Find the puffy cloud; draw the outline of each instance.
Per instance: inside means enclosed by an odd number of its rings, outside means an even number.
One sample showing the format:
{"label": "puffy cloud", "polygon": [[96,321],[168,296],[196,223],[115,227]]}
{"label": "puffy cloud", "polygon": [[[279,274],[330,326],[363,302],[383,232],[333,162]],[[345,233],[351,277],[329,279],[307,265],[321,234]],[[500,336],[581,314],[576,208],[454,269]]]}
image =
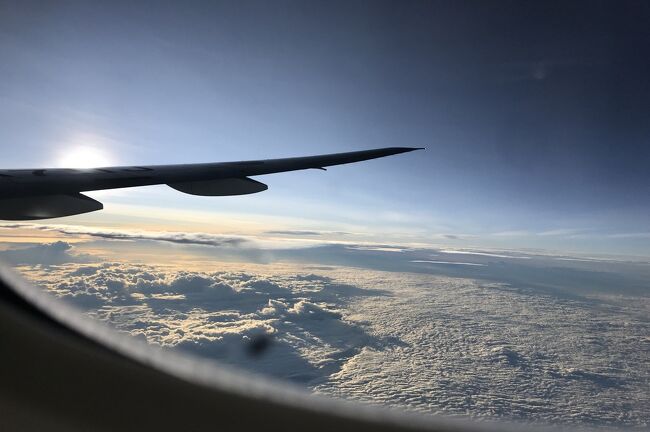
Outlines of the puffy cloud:
{"label": "puffy cloud", "polygon": [[[650,379],[648,264],[538,255],[486,250],[445,250],[329,245],[297,251],[272,251],[279,262],[306,262],[302,265],[251,266],[220,263],[218,268],[191,271],[171,266],[118,263],[78,263],[66,261],[46,266],[21,267],[24,272],[55,294],[80,306],[85,312],[141,339],[172,349],[184,350],[247,369],[302,383],[318,392],[427,412],[595,425],[642,426],[650,423],[647,383]],[[72,259],[78,254],[67,244],[43,248]],[[430,264],[431,260],[466,265]]]}
{"label": "puffy cloud", "polygon": [[48,244],[42,244],[16,248],[3,251],[0,251],[0,260],[15,265],[34,265],[49,266],[77,262],[87,262],[93,259],[86,255],[76,255],[71,253],[73,246],[69,243],[61,241]]}
{"label": "puffy cloud", "polygon": [[279,377],[312,384],[319,383],[338,370],[344,362],[365,347],[383,348],[391,345],[396,341],[370,335],[363,327],[347,319],[340,309],[354,297],[381,294],[376,290],[365,290],[338,284],[328,278],[311,274],[286,275],[270,277],[239,272],[208,272],[168,271],[146,265],[131,265],[116,263],[91,265],[62,265],[47,272],[36,272],[39,283],[58,296],[73,303],[91,315],[109,322],[121,330],[160,346],[183,350]]}

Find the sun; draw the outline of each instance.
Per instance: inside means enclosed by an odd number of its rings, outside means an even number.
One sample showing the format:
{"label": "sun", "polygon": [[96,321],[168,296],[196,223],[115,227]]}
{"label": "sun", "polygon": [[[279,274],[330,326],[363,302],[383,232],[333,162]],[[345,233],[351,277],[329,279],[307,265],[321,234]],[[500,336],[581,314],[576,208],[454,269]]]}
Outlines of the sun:
{"label": "sun", "polygon": [[63,168],[78,168],[85,169],[90,168],[103,167],[111,165],[111,159],[106,152],[96,147],[79,145],[66,150],[57,161],[57,165]]}

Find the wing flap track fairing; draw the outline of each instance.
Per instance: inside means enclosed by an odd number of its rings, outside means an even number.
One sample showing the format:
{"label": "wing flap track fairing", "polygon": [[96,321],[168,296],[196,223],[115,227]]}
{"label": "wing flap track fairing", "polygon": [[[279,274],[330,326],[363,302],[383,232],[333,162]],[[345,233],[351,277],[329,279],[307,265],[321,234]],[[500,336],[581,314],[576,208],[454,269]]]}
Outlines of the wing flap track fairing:
{"label": "wing flap track fairing", "polygon": [[184,182],[168,184],[169,186],[178,191],[192,195],[205,196],[228,196],[252,194],[264,191],[268,189],[267,185],[249,178],[231,178],[201,181]]}

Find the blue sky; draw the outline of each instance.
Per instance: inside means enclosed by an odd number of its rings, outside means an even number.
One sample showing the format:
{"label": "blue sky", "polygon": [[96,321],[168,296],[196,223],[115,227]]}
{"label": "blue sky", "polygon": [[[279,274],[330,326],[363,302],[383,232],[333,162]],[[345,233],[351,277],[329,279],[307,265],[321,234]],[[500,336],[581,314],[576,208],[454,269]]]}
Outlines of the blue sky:
{"label": "blue sky", "polygon": [[253,159],[315,154],[389,146],[427,147],[426,151],[319,172],[311,171],[259,178],[271,188],[256,196],[216,199],[183,196],[162,186],[101,195],[108,211],[70,220],[92,224],[148,223],[146,217],[159,217],[158,225],[176,226],[192,212],[197,226],[236,230],[236,221],[282,229],[287,228],[362,232],[370,240],[507,248],[535,248],[600,253],[648,255],[650,171],[648,107],[650,96],[647,19],[648,7],[635,3],[591,2],[552,7],[546,2],[398,2],[215,2],[112,4],[1,2],[0,7],[0,142],[4,168],[58,166],[81,157],[114,164],[150,164]]}

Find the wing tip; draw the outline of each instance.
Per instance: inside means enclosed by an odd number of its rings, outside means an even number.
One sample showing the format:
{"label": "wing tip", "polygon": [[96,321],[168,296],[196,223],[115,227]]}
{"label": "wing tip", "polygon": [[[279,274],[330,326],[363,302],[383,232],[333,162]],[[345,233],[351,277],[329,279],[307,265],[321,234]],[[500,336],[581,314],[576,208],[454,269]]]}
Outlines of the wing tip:
{"label": "wing tip", "polygon": [[420,150],[426,150],[426,148],[422,147],[395,147],[387,149],[394,151],[396,154],[410,152]]}

